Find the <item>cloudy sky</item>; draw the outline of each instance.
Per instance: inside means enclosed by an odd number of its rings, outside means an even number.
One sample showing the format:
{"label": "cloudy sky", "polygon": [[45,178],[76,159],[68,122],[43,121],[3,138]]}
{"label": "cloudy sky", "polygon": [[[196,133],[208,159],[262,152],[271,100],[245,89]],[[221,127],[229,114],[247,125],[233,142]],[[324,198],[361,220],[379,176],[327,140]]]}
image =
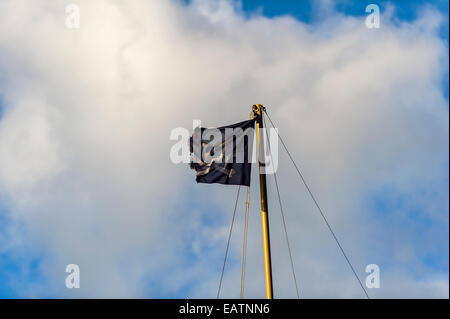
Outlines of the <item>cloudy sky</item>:
{"label": "cloudy sky", "polygon": [[[0,297],[58,297],[215,298],[236,191],[235,186],[195,184],[194,172],[185,164],[173,164],[168,155],[175,141],[169,139],[171,130],[180,126],[192,130],[192,121],[199,118],[205,126],[220,126],[248,119],[251,104],[264,104],[290,149],[362,280],[366,278],[365,265],[376,264],[380,267],[381,287],[367,290],[373,298],[449,298],[449,243],[448,0],[378,2],[381,12],[380,28],[366,28],[365,1],[235,1],[217,0],[169,1],[115,0],[73,1],[80,8],[80,28],[66,27],[68,1],[1,0],[0,5]],[[284,153],[280,152],[279,180],[301,298],[364,298],[362,291]],[[245,297],[265,298],[257,176],[252,179]],[[269,199],[275,296],[293,298],[295,294],[273,180],[269,175]],[[222,291],[222,297],[239,297],[244,201],[240,199]],[[78,289],[66,289],[66,264],[79,264],[82,286]]]}

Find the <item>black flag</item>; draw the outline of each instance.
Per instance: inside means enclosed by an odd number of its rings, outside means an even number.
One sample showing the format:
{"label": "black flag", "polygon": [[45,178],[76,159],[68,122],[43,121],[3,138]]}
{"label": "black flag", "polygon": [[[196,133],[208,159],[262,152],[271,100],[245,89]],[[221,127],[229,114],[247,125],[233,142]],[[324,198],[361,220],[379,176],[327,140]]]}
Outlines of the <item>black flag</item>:
{"label": "black flag", "polygon": [[250,186],[252,154],[253,150],[254,128],[255,120],[253,119],[227,126],[216,128],[207,128],[197,127],[194,131],[193,135],[190,139],[191,162],[190,166],[197,172],[196,181],[199,183],[214,183]]}

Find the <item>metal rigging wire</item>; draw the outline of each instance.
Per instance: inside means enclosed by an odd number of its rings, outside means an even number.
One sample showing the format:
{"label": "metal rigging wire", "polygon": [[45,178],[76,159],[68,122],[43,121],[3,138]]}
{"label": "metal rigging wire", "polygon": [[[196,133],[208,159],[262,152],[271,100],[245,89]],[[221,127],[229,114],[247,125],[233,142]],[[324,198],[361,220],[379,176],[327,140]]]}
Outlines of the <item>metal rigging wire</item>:
{"label": "metal rigging wire", "polygon": [[238,202],[240,191],[240,185],[239,185],[237,193],[236,198],[232,220],[229,232],[228,238],[225,255],[221,273],[218,290],[217,295],[217,300],[219,297],[222,283],[225,267],[225,266],[228,254],[231,236],[235,218],[236,210]]}
{"label": "metal rigging wire", "polygon": [[[307,190],[314,203],[326,224],[335,241],[340,249],[340,250],[347,262],[365,294],[368,300],[370,298],[368,294],[356,272],[353,266],[331,227],[318,203],[316,199],[305,180],[300,170],[296,164],[294,160],[281,137],[277,132],[278,137],[289,157]],[[270,122],[272,127],[276,128],[273,122],[265,109],[262,110],[266,115]]]}
{"label": "metal rigging wire", "polygon": [[[288,249],[291,267],[292,272],[295,286],[296,290],[297,298],[300,299],[299,290],[297,283],[297,281],[295,271],[293,260],[287,228],[284,215],[282,203],[278,184],[276,172],[274,172],[274,178],[277,191],[278,198],[282,219],[284,230],[286,240]],[[266,126],[264,116],[263,118],[263,122],[265,129],[267,145],[268,145],[270,159],[272,162],[272,155],[270,147],[269,139]]]}

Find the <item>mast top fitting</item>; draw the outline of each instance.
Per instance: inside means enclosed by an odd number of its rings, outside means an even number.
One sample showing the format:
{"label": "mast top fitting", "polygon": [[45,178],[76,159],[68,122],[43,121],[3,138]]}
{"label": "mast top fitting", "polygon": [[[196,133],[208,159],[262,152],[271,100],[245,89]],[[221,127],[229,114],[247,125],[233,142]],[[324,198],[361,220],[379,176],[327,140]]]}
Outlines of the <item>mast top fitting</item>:
{"label": "mast top fitting", "polygon": [[252,104],[252,109],[251,118],[258,117],[256,116],[262,115],[262,112],[265,111],[265,107],[261,104],[254,104],[253,106]]}

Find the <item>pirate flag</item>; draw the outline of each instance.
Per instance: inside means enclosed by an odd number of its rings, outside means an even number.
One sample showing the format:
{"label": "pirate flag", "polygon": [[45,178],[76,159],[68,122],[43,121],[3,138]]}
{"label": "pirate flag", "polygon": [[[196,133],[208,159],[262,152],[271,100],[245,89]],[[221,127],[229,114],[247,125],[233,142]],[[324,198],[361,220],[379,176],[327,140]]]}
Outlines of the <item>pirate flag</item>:
{"label": "pirate flag", "polygon": [[249,186],[250,182],[255,120],[254,119],[241,122],[232,125],[215,128],[209,128],[197,127],[190,139],[190,151],[191,161],[190,166],[197,174],[196,179],[197,183],[214,183],[234,185],[242,185]]}

